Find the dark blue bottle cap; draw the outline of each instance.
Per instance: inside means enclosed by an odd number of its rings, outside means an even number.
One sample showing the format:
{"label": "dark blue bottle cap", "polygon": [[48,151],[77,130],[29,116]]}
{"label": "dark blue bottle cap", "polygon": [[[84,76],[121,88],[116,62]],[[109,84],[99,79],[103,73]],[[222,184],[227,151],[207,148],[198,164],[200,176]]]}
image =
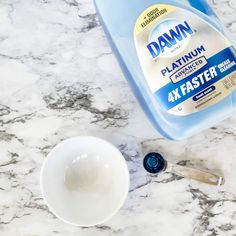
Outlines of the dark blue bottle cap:
{"label": "dark blue bottle cap", "polygon": [[163,158],[161,154],[157,153],[150,153],[146,155],[143,161],[143,165],[144,167],[149,173],[156,174],[165,170],[167,165],[167,161]]}

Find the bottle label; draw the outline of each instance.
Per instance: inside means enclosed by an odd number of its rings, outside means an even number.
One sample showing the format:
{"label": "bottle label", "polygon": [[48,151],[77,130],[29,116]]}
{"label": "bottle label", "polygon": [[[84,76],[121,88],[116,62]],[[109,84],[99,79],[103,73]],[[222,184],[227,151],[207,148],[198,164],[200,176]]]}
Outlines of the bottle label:
{"label": "bottle label", "polygon": [[174,6],[161,4],[157,4],[150,7],[143,12],[137,20],[134,31],[134,38],[137,52],[144,75],[151,91],[156,99],[165,110],[174,115],[182,116],[191,114],[202,110],[217,103],[233,92],[236,88],[236,51],[231,42],[217,29],[193,12]]}

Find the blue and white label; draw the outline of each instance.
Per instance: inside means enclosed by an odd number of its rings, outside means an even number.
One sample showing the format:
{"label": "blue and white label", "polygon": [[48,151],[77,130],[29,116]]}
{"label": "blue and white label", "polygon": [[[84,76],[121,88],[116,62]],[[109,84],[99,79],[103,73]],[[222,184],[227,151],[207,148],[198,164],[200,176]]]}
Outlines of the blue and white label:
{"label": "blue and white label", "polygon": [[140,63],[147,83],[156,100],[164,110],[171,114],[179,116],[189,115],[207,108],[219,102],[236,90],[236,51],[231,42],[220,32],[214,27],[194,13],[184,9],[167,5],[157,4],[145,10],[137,21],[134,39]]}
{"label": "blue and white label", "polygon": [[[198,97],[199,98],[193,96],[203,91],[206,87],[207,88],[236,71],[236,67],[235,52],[232,46],[231,48],[227,48],[212,57],[208,59],[208,63],[203,67],[190,76],[186,78],[180,82],[176,84],[172,83],[169,83],[165,86],[158,90],[155,94],[158,100],[161,99],[162,101],[162,105],[168,110],[182,103],[189,98],[193,97],[193,101],[197,101],[210,93],[205,93]],[[235,76],[235,83],[236,81],[236,74]],[[222,65],[226,65],[223,68]],[[213,92],[213,90],[210,91]]]}

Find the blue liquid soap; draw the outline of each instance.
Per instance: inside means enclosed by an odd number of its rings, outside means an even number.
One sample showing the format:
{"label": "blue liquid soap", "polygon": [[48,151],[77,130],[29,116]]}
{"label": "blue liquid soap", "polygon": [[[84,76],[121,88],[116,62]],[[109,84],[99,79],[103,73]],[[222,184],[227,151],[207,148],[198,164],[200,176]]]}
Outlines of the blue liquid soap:
{"label": "blue liquid soap", "polygon": [[236,52],[235,45],[206,0],[190,0],[185,2],[181,0],[145,0],[141,1],[133,0],[95,0],[96,9],[100,20],[112,48],[117,58],[125,76],[143,109],[156,129],[164,136],[169,139],[178,140],[186,138],[214,125],[218,122],[230,116],[235,109],[236,99]]}

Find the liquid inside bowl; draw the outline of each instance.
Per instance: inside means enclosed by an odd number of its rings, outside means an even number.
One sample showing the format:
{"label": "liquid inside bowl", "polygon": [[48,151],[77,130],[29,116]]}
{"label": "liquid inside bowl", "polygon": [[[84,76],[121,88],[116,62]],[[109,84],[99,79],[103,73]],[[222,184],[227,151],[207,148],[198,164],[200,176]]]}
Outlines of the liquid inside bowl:
{"label": "liquid inside bowl", "polygon": [[69,192],[104,192],[111,187],[113,181],[111,177],[112,177],[111,169],[109,164],[102,161],[102,157],[98,155],[85,154],[81,154],[74,159],[67,167],[65,173],[65,186]]}

